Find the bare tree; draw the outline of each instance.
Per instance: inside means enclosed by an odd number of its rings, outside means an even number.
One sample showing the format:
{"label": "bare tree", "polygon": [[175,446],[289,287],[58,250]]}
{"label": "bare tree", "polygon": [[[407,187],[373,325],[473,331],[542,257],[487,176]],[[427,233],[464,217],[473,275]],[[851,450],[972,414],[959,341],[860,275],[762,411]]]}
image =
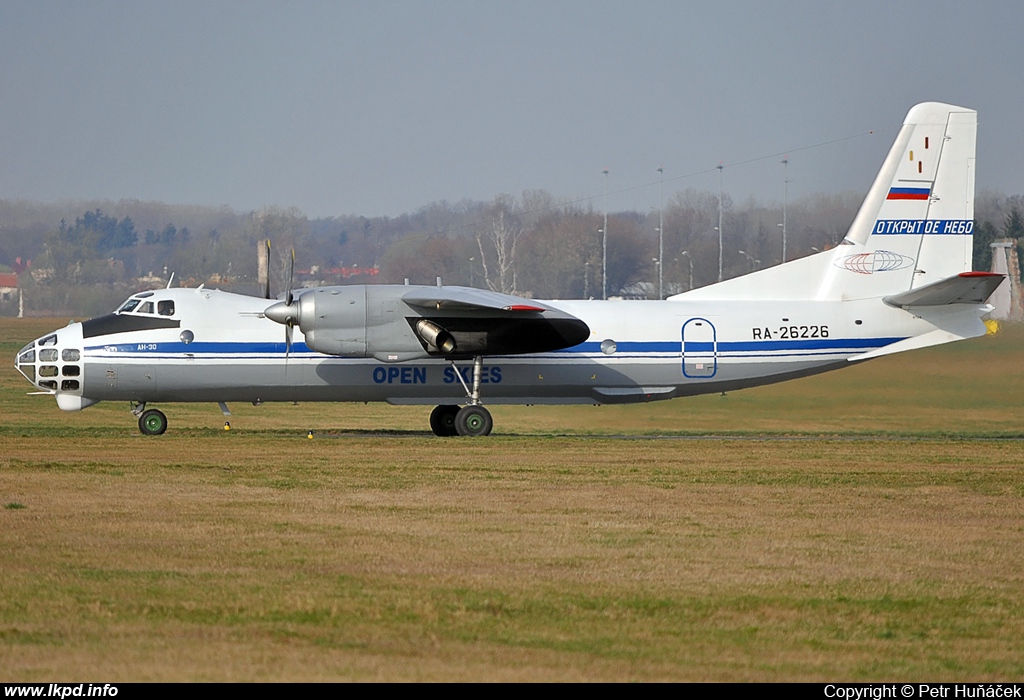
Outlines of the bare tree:
{"label": "bare tree", "polygon": [[516,293],[517,284],[515,267],[517,245],[524,232],[516,211],[515,197],[500,194],[489,209],[489,222],[476,230],[476,238],[481,257],[481,264],[486,285],[493,291],[512,294]]}

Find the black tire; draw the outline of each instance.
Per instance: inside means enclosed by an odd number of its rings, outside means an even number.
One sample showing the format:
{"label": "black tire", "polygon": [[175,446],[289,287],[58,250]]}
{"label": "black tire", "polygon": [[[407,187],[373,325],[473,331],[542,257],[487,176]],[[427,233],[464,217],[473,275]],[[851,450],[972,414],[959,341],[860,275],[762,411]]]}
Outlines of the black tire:
{"label": "black tire", "polygon": [[460,407],[456,405],[439,405],[434,408],[430,415],[430,427],[434,434],[440,437],[452,437],[458,435],[455,422]]}
{"label": "black tire", "polygon": [[493,425],[493,420],[488,410],[482,406],[476,405],[469,405],[460,409],[455,418],[455,425],[457,432],[460,436],[474,437],[490,435]]}
{"label": "black tire", "polygon": [[164,413],[156,409],[149,409],[142,413],[138,422],[140,432],[145,435],[161,435],[166,431],[168,423],[167,419]]}

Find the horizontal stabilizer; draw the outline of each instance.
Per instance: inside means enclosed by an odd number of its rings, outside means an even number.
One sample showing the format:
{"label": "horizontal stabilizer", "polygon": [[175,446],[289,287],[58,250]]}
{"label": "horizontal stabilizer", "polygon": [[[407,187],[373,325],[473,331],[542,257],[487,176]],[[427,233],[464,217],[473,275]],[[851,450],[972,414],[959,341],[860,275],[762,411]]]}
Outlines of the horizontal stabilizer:
{"label": "horizontal stabilizer", "polygon": [[419,287],[403,295],[401,300],[410,305],[433,310],[456,311],[479,311],[483,310],[521,312],[540,312],[549,311],[548,307],[524,298],[480,289],[454,286],[445,287]]}
{"label": "horizontal stabilizer", "polygon": [[925,286],[897,294],[884,297],[883,301],[888,305],[899,308],[930,306],[943,306],[957,304],[984,304],[990,296],[1006,277],[1002,274],[983,272],[966,272],[947,278]]}

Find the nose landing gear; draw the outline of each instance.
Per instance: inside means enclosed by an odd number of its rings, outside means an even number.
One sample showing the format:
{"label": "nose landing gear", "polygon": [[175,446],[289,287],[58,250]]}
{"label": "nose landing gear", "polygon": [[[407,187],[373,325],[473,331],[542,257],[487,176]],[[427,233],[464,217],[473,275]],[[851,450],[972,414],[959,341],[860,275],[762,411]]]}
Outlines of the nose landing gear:
{"label": "nose landing gear", "polygon": [[146,403],[141,403],[133,406],[132,413],[138,416],[138,424],[140,432],[145,435],[153,436],[162,434],[167,430],[168,422],[166,415],[162,412],[156,409],[145,409]]}

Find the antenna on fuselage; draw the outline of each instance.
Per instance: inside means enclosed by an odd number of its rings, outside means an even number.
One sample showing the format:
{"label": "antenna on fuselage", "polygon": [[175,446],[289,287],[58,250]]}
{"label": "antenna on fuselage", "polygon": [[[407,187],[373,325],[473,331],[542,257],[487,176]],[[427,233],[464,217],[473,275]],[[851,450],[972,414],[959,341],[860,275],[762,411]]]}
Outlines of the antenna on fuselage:
{"label": "antenna on fuselage", "polygon": [[168,281],[166,289],[170,289],[174,279],[175,274],[176,273],[172,272]]}

